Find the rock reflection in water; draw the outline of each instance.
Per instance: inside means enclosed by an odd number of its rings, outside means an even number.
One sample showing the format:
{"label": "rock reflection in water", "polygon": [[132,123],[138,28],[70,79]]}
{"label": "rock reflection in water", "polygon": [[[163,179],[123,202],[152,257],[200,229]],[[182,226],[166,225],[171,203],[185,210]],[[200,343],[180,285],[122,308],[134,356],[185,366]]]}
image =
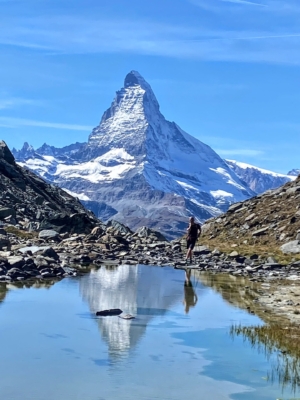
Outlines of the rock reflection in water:
{"label": "rock reflection in water", "polygon": [[36,279],[25,281],[16,282],[10,283],[0,283],[0,303],[5,300],[7,294],[10,290],[21,289],[31,288],[40,289],[49,288],[62,279],[57,278],[59,279],[52,279],[42,280]]}
{"label": "rock reflection in water", "polygon": [[117,359],[127,354],[128,350],[136,345],[145,332],[147,325],[154,317],[158,317],[164,315],[172,305],[182,299],[182,290],[171,274],[172,270],[167,268],[138,266],[130,265],[122,265],[111,267],[102,267],[98,270],[91,271],[91,273],[80,280],[80,290],[84,300],[88,302],[91,313],[102,310],[116,308],[120,308],[124,312],[138,317],[133,320],[123,320],[117,317],[100,317],[97,321],[102,338],[107,342],[109,349],[109,354],[113,359]]}
{"label": "rock reflection in water", "polygon": [[0,304],[5,298],[7,293],[7,289],[5,284],[0,284]]}

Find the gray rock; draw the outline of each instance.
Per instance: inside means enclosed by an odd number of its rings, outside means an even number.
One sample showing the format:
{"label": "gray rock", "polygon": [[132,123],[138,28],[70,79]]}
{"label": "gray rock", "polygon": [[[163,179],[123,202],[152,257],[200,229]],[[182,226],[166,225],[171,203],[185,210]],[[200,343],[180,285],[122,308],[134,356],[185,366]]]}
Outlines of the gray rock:
{"label": "gray rock", "polygon": [[128,227],[121,223],[115,220],[109,220],[107,224],[107,228],[111,227],[120,232],[120,233],[127,234],[132,234],[133,232]]}
{"label": "gray rock", "polygon": [[235,212],[243,207],[243,203],[241,201],[240,203],[236,203],[231,205],[228,209],[228,212]]}
{"label": "gray rock", "polygon": [[286,193],[289,195],[294,194],[298,192],[300,192],[300,186],[298,186],[291,188],[287,189]]}
{"label": "gray rock", "polygon": [[271,270],[278,269],[282,267],[282,265],[276,262],[268,262],[264,264],[263,265],[263,269],[267,270]]}
{"label": "gray rock", "polygon": [[119,315],[119,318],[127,320],[130,320],[135,318],[134,316],[130,314],[126,314],[122,313],[123,314]]}
{"label": "gray rock", "polygon": [[291,253],[295,254],[300,253],[300,244],[299,240],[295,240],[287,243],[281,246],[280,249],[284,254],[291,254]]}
{"label": "gray rock", "polygon": [[15,268],[11,268],[7,273],[7,275],[11,277],[14,281],[17,277],[25,277],[26,275],[26,274],[22,272],[19,268],[13,267]]}
{"label": "gray rock", "polygon": [[255,219],[256,214],[254,213],[251,214],[247,217],[245,218],[245,222],[252,220],[254,217]]}
{"label": "gray rock", "polygon": [[55,250],[51,247],[47,247],[45,248],[44,248],[40,254],[40,255],[44,257],[48,257],[55,260],[59,260],[59,257]]}
{"label": "gray rock", "polygon": [[276,259],[272,257],[268,257],[267,259],[267,263],[269,263],[276,264],[277,262],[277,260]]}
{"label": "gray rock", "polygon": [[175,252],[181,252],[181,245],[180,243],[176,243],[172,246],[172,250]]}
{"label": "gray rock", "polygon": [[204,234],[210,231],[211,227],[212,227],[212,223],[204,223],[201,227],[202,234]]}
{"label": "gray rock", "polygon": [[15,256],[9,256],[11,257],[7,257],[8,263],[10,266],[10,268],[21,268],[25,265],[25,261],[23,257]]}
{"label": "gray rock", "polygon": [[21,248],[18,251],[24,254],[28,253],[26,252],[32,252],[30,253],[34,254],[38,252],[43,251],[45,249],[50,248],[47,246],[29,246]]}
{"label": "gray rock", "polygon": [[147,226],[143,226],[139,228],[135,233],[138,237],[146,237],[153,236],[159,240],[162,241],[167,241],[167,239],[160,233],[151,229],[146,227]]}
{"label": "gray rock", "polygon": [[43,231],[39,232],[39,238],[42,239],[48,240],[51,239],[55,239],[59,238],[59,233],[57,231],[53,230],[41,230]]}
{"label": "gray rock", "polygon": [[266,233],[269,229],[269,227],[264,227],[266,228],[263,228],[253,232],[252,235],[253,236],[260,236],[266,234]]}

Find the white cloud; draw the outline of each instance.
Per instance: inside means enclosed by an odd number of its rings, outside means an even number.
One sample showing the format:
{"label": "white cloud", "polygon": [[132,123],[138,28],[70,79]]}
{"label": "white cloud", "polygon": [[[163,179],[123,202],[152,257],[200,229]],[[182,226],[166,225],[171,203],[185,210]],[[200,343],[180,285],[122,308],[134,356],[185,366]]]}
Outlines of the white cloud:
{"label": "white cloud", "polygon": [[94,128],[90,126],[72,124],[60,123],[48,122],[26,119],[20,118],[4,117],[0,117],[0,126],[8,128],[16,128],[24,126],[38,127],[56,129],[66,130],[81,131],[90,131]]}

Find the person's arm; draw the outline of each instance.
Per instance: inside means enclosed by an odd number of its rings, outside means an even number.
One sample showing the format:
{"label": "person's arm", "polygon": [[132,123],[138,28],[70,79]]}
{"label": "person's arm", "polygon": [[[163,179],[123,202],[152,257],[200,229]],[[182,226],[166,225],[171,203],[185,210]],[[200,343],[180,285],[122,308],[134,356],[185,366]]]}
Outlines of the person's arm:
{"label": "person's arm", "polygon": [[202,226],[198,225],[198,233],[199,231],[198,235],[198,239],[200,237],[202,230],[201,231],[201,227]]}

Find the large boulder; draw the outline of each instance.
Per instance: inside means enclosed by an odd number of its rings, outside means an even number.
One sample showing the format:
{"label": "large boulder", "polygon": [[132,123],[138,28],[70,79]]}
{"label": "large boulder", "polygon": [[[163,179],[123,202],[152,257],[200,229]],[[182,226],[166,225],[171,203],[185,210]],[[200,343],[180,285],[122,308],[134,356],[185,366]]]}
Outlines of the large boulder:
{"label": "large boulder", "polygon": [[39,238],[42,239],[47,240],[51,240],[51,239],[55,240],[59,238],[59,233],[57,231],[53,230],[43,230],[39,232]]}
{"label": "large boulder", "polygon": [[119,222],[115,220],[109,220],[107,224],[107,228],[113,228],[113,230],[117,231],[122,234],[130,234],[134,233],[130,230],[130,228]]}
{"label": "large boulder", "polygon": [[167,241],[167,240],[161,233],[151,229],[145,226],[143,226],[138,229],[135,234],[136,235],[141,238],[154,237],[158,240],[161,241]]}
{"label": "large boulder", "polygon": [[83,213],[77,213],[70,215],[63,213],[54,213],[47,217],[42,220],[40,225],[40,229],[45,230],[54,230],[60,233],[84,233],[89,234],[95,226],[95,221],[90,219],[87,214]]}

